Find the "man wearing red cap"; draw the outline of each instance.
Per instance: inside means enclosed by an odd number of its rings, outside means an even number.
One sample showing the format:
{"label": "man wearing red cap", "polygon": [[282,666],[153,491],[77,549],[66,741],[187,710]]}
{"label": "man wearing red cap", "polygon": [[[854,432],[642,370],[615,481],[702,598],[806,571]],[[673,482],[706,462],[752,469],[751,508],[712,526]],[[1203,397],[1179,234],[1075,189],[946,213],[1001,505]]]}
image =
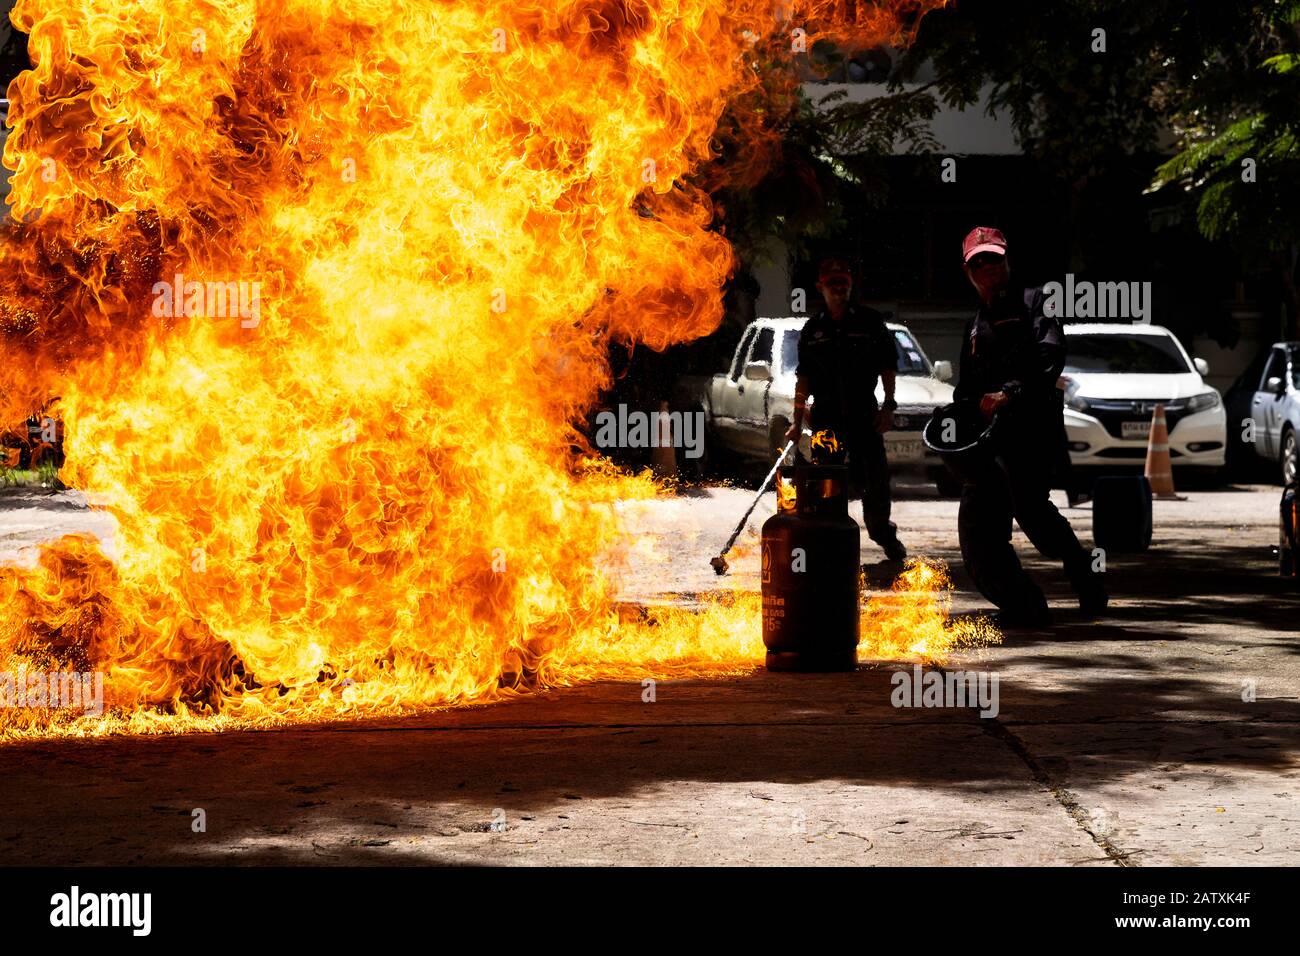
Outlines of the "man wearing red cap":
{"label": "man wearing red cap", "polygon": [[1103,612],[1109,599],[1098,575],[1068,522],[1049,499],[1055,451],[1064,444],[1063,394],[1056,386],[1066,358],[1065,336],[1058,320],[1045,314],[1043,290],[1012,286],[1005,236],[997,229],[978,226],[963,241],[964,270],[980,298],[980,307],[966,329],[954,399],[977,403],[986,419],[997,418],[986,457],[977,472],[966,476],[958,519],[960,545],[966,569],[983,595],[1000,609],[999,622],[1003,627],[1046,627],[1052,622],[1043,592],[1024,571],[1011,544],[1011,522],[1013,517],[1037,549],[1047,557],[1061,560],[1086,617]]}
{"label": "man wearing red cap", "polygon": [[[805,323],[799,339],[793,423],[787,433],[787,440],[796,440],[802,431],[807,399],[812,395],[811,429],[833,431],[841,452],[847,454],[850,479],[861,489],[866,531],[892,561],[902,561],[908,555],[890,518],[892,505],[883,433],[892,428],[898,352],[882,313],[851,303],[852,273],[847,260],[831,257],[821,262],[817,286],[827,307]],[[875,391],[878,380],[883,384],[884,406],[877,408]]]}

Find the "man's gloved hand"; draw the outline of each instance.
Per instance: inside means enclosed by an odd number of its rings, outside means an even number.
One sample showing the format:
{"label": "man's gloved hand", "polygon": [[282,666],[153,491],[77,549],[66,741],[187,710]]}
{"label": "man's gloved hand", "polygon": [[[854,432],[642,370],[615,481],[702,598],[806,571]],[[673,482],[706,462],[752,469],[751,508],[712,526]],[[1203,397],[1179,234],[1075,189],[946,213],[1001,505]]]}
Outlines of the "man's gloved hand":
{"label": "man's gloved hand", "polygon": [[1001,408],[1010,400],[1004,391],[997,391],[999,392],[988,393],[983,396],[980,401],[980,409],[985,418],[991,418],[995,412]]}
{"label": "man's gloved hand", "polygon": [[787,430],[784,437],[786,443],[793,441],[797,441],[801,435],[802,431],[802,422],[796,420]]}

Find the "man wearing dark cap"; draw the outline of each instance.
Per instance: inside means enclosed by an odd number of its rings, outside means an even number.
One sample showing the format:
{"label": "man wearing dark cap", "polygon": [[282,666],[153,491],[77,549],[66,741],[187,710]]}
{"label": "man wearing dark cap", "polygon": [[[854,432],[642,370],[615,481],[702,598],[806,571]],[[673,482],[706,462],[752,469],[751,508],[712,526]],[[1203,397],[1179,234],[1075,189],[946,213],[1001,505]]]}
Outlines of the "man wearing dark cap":
{"label": "man wearing dark cap", "polygon": [[981,305],[966,329],[954,399],[977,403],[986,420],[997,417],[988,452],[975,472],[966,476],[958,518],[960,544],[965,567],[982,594],[1000,609],[999,622],[1003,627],[1049,627],[1051,620],[1044,594],[1024,571],[1011,544],[1012,517],[1044,556],[1062,561],[1086,617],[1103,612],[1109,599],[1098,575],[1070,525],[1050,500],[1051,477],[1057,451],[1064,441],[1063,395],[1057,385],[1066,357],[1065,335],[1057,318],[1045,314],[1043,290],[1013,286],[1011,282],[1006,240],[999,230],[980,226],[967,235],[963,244],[964,270],[979,296]]}
{"label": "man wearing dark cap", "polygon": [[[805,323],[798,342],[798,362],[793,419],[786,440],[796,440],[802,431],[807,398],[813,396],[810,425],[813,431],[832,430],[842,452],[847,454],[850,479],[861,489],[864,520],[869,537],[878,544],[890,561],[902,561],[908,556],[890,519],[891,503],[888,465],[882,434],[892,428],[897,360],[897,349],[880,312],[851,303],[852,273],[847,260],[829,257],[820,264],[817,286],[826,308]],[[874,394],[878,380],[883,383],[884,404],[878,408]]]}

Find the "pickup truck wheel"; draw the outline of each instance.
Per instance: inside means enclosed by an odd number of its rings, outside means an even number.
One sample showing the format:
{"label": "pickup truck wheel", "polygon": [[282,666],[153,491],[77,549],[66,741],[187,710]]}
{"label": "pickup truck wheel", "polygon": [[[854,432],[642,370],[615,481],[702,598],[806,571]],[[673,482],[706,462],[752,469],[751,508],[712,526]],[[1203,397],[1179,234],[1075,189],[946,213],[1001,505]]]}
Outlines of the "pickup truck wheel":
{"label": "pickup truck wheel", "polygon": [[1297,474],[1300,469],[1300,462],[1297,457],[1300,453],[1297,443],[1297,434],[1293,429],[1287,428],[1282,437],[1280,461],[1283,485],[1289,485],[1297,480]]}

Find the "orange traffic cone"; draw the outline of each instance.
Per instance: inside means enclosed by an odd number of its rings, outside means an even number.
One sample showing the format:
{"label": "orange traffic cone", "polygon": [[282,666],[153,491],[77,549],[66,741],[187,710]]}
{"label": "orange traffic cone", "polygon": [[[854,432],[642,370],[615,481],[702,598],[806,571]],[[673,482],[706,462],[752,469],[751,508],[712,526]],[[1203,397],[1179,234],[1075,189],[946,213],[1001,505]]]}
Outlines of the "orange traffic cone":
{"label": "orange traffic cone", "polygon": [[1145,475],[1150,485],[1154,497],[1163,500],[1186,500],[1185,496],[1176,495],[1172,474],[1165,410],[1163,403],[1156,403],[1149,434],[1148,448],[1145,466]]}

